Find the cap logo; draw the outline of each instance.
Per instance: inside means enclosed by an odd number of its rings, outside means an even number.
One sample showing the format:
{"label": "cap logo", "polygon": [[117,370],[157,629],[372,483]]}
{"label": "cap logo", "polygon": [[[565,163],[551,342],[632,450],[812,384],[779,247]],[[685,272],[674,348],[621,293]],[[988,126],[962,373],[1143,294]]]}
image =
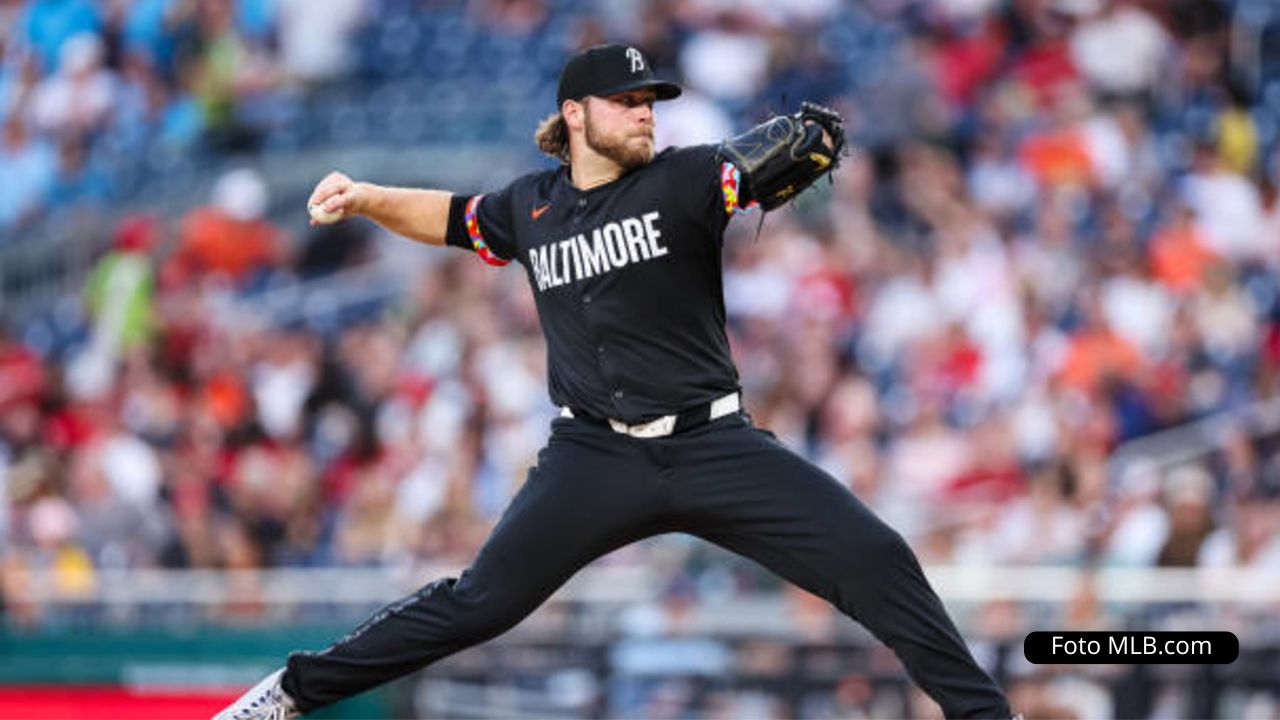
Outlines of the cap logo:
{"label": "cap logo", "polygon": [[630,72],[635,73],[642,72],[645,68],[643,56],[637,49],[629,47],[625,53],[630,62]]}

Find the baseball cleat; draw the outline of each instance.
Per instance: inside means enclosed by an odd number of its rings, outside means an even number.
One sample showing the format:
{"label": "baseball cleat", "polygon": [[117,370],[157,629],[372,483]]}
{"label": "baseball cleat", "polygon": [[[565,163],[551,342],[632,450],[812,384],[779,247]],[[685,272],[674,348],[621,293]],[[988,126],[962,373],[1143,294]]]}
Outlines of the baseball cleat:
{"label": "baseball cleat", "polygon": [[212,720],[292,720],[301,716],[293,700],[283,691],[280,682],[285,668],[281,668],[267,676],[233,703],[215,716]]}

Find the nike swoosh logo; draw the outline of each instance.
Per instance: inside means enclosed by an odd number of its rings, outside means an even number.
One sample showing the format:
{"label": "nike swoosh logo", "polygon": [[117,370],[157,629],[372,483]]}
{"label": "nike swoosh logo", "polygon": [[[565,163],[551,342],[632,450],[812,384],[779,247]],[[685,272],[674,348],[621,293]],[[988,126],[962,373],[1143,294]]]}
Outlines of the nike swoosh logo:
{"label": "nike swoosh logo", "polygon": [[537,208],[532,209],[531,214],[531,218],[536,221],[539,217],[551,207],[551,203],[547,203],[542,206]]}

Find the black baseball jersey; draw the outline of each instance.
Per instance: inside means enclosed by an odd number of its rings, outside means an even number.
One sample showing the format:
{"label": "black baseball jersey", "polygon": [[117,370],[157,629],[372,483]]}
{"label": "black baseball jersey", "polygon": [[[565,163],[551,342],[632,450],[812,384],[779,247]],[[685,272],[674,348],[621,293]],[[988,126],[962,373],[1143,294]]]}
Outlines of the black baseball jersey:
{"label": "black baseball jersey", "polygon": [[524,175],[496,193],[453,198],[447,243],[477,252],[485,261],[499,266],[515,259],[523,265],[532,286],[548,350],[548,384],[552,403],[595,416],[639,423],[706,403],[740,388],[725,330],[721,253],[727,220],[741,208],[738,173],[731,164],[723,162],[714,146],[697,146],[660,152],[652,161],[604,185],[585,190],[574,188],[567,167]]}

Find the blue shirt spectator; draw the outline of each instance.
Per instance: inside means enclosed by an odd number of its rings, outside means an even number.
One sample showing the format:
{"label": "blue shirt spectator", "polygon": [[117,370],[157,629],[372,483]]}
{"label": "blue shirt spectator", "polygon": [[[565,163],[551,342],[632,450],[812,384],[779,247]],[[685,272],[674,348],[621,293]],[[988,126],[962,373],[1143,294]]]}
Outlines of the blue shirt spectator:
{"label": "blue shirt spectator", "polygon": [[35,0],[28,5],[27,13],[21,24],[24,38],[31,46],[40,60],[44,72],[49,73],[57,70],[60,50],[64,40],[78,34],[87,32],[98,33],[102,27],[102,19],[94,5],[84,0]]}
{"label": "blue shirt spectator", "polygon": [[125,44],[129,50],[143,53],[158,67],[163,67],[172,59],[174,48],[174,41],[166,24],[168,16],[175,4],[175,0],[136,0],[129,9],[125,19],[123,32]]}
{"label": "blue shirt spectator", "polygon": [[276,0],[236,0],[235,18],[237,27],[247,38],[259,42],[268,41],[275,28],[278,9]]}
{"label": "blue shirt spectator", "polygon": [[0,196],[0,232],[7,233],[42,205],[55,177],[57,166],[56,153],[48,143],[30,134],[20,116],[16,114],[6,120],[0,144],[0,186],[6,189]]}
{"label": "blue shirt spectator", "polygon": [[110,194],[110,184],[105,174],[86,158],[85,148],[81,142],[72,140],[63,143],[59,148],[57,173],[48,193],[48,200],[50,208],[64,208],[72,206],[104,205]]}

